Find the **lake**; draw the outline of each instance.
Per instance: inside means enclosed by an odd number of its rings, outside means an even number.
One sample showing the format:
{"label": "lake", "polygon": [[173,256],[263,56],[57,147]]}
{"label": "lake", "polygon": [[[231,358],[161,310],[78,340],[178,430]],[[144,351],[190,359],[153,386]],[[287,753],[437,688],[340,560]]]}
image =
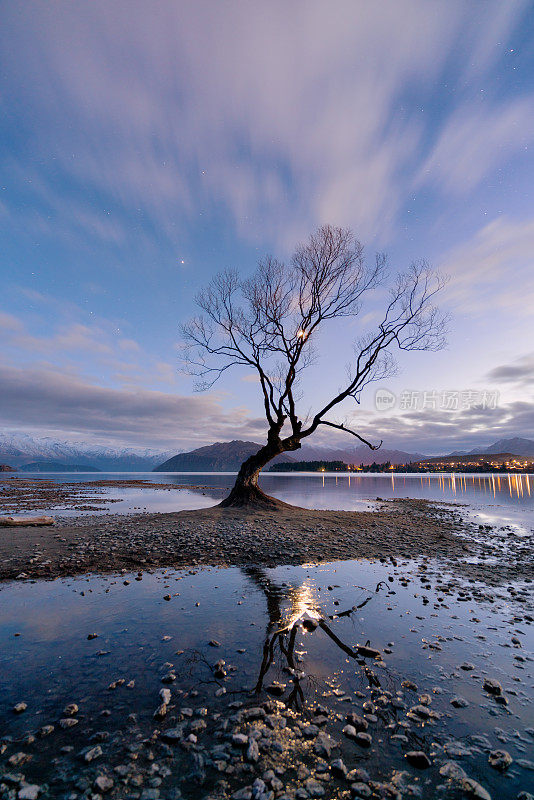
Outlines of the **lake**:
{"label": "lake", "polygon": [[[232,797],[236,800],[372,797],[456,800],[472,797],[513,800],[534,784],[534,621],[530,580],[490,588],[472,578],[467,568],[454,574],[436,559],[386,559],[258,568],[159,570],[41,581],[17,581],[0,585],[0,797],[15,797],[25,783],[41,786],[41,798],[115,798],[119,800],[212,800]],[[532,532],[533,476],[413,475],[363,475],[273,474],[262,477],[263,489],[293,504],[315,508],[368,509],[380,498],[415,497],[464,504],[464,513],[528,536]],[[93,502],[105,513],[173,510],[213,505],[235,477],[230,474],[90,474],[18,476],[75,485],[102,480],[145,480],[166,488],[101,487]],[[357,740],[343,733],[349,714],[357,714],[369,740]],[[495,751],[505,751],[513,761],[501,771],[488,763]],[[424,770],[407,760],[411,752],[424,752],[432,764]],[[162,688],[171,691],[163,716],[158,716]],[[497,696],[484,688],[487,678],[500,683]],[[56,508],[57,516],[83,513],[78,510]],[[358,645],[377,649],[362,657]],[[350,772],[348,779],[340,771],[339,758]],[[27,707],[19,714],[12,710],[22,702]]]}

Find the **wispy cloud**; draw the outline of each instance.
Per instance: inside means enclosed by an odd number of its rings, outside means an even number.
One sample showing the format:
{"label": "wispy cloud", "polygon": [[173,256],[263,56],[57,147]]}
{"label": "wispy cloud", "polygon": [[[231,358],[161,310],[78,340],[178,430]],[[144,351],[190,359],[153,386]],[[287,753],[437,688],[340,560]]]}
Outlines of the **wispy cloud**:
{"label": "wispy cloud", "polygon": [[523,151],[534,142],[534,95],[503,103],[479,100],[478,102],[461,105],[447,120],[430,154],[422,166],[416,179],[416,185],[428,183],[438,190],[456,195],[465,195],[472,191],[482,180],[498,166],[504,168],[512,156]]}
{"label": "wispy cloud", "polygon": [[485,313],[504,308],[522,317],[532,315],[534,292],[534,273],[532,267],[534,248],[534,219],[519,221],[501,217],[487,224],[472,237],[445,256],[441,268],[452,278],[446,291],[446,296],[451,305]]}
{"label": "wispy cloud", "polygon": [[496,383],[515,383],[527,386],[534,392],[534,352],[531,352],[509,363],[498,365],[487,373],[487,379]]}
{"label": "wispy cloud", "polygon": [[[472,76],[487,72],[501,55],[496,38],[504,45],[522,15],[524,4],[485,3],[483,27],[468,3],[431,3],[413,0],[377,6],[368,3],[274,2],[267,6],[231,2],[221,5],[203,2],[162,2],[154,9],[128,3],[23,3],[3,10],[5,39],[2,65],[8,89],[3,103],[10,109],[27,109],[18,122],[23,145],[6,169],[9,182],[37,204],[17,204],[18,215],[33,214],[33,223],[58,234],[63,228],[124,246],[134,234],[176,240],[184,229],[184,221],[222,206],[240,232],[285,243],[325,219],[356,226],[363,238],[385,234],[411,189],[406,177],[417,166],[419,146],[430,119],[427,114],[404,113],[408,94],[415,108],[425,106],[431,84],[441,78],[453,55]],[[451,189],[472,187],[507,148],[512,150],[531,135],[531,101],[526,98],[503,107],[489,103],[474,112],[471,97],[464,97],[444,127],[422,171]]]}
{"label": "wispy cloud", "polygon": [[216,394],[188,397],[163,392],[135,389],[117,389],[105,388],[94,383],[53,367],[20,369],[12,366],[0,366],[0,420],[5,427],[23,427],[36,431],[62,431],[72,434],[100,439],[105,438],[115,442],[167,447],[174,446],[180,447],[236,438],[250,439],[261,435],[266,427],[262,420],[254,420],[246,408],[235,408],[230,411],[224,411]]}

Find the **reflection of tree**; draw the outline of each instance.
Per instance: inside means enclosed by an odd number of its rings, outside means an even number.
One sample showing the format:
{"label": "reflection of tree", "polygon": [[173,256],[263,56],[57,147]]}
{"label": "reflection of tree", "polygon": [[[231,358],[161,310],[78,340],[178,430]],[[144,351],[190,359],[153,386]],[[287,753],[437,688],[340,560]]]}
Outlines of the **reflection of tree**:
{"label": "reflection of tree", "polygon": [[[268,622],[259,675],[255,690],[258,694],[262,689],[266,676],[274,662],[277,645],[287,664],[286,668],[293,681],[293,688],[285,701],[288,706],[301,707],[304,702],[304,695],[301,685],[304,674],[299,668],[295,654],[295,645],[299,629],[311,634],[319,628],[348,656],[358,661],[364,669],[370,687],[381,685],[375,673],[365,664],[365,657],[375,658],[380,653],[369,646],[369,642],[365,645],[358,645],[354,648],[342,641],[332,629],[327,620],[349,616],[366,605],[373,595],[372,593],[361,603],[330,617],[323,614],[313,590],[305,583],[299,586],[282,587],[270,579],[263,569],[248,567],[242,570],[264,592],[267,602]],[[282,600],[289,601],[289,610],[284,614],[282,609]],[[379,592],[384,585],[381,581],[376,588],[375,593]],[[276,683],[272,687],[276,692]]]}

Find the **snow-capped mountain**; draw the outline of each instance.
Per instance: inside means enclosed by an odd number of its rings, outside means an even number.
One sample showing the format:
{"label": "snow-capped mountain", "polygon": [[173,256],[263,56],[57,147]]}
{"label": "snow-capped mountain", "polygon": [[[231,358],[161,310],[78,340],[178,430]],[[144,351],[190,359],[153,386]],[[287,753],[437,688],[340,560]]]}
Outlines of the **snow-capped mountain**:
{"label": "snow-capped mountain", "polygon": [[175,454],[177,450],[161,451],[149,448],[118,448],[81,442],[58,441],[48,437],[33,437],[27,433],[0,433],[0,463],[6,463],[12,466],[16,466],[35,461],[52,461],[60,463],[71,463],[91,465],[105,471],[149,471],[171,455]]}

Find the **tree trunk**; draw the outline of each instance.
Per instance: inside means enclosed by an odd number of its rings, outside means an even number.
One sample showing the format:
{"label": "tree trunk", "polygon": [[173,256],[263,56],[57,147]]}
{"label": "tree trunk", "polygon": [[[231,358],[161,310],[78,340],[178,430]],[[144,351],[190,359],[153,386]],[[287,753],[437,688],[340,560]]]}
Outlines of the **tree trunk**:
{"label": "tree trunk", "polygon": [[248,458],[241,466],[234,485],[229,495],[220,503],[220,507],[239,507],[254,506],[270,508],[275,508],[285,505],[280,501],[264,493],[258,486],[258,478],[262,468],[274,458],[286,450],[279,438],[275,441],[270,441],[256,453]]}

